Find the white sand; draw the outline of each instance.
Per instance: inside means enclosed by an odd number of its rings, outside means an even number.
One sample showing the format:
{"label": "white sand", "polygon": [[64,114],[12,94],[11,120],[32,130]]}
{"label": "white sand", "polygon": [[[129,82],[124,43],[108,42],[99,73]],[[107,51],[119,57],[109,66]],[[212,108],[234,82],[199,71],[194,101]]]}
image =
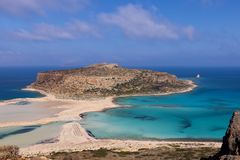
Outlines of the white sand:
{"label": "white sand", "polygon": [[[221,143],[215,142],[188,142],[166,141],[146,141],[124,140],[98,139],[95,139],[89,136],[85,129],[78,123],[72,122],[64,125],[58,137],[58,141],[54,143],[45,144],[41,144],[35,145],[20,149],[20,153],[23,155],[35,155],[37,154],[44,155],[48,154],[52,152],[67,151],[73,151],[92,150],[96,149],[103,148],[118,150],[131,151],[135,151],[142,148],[154,148],[162,146],[168,146],[172,144],[177,144],[183,147],[220,147]],[[46,97],[40,98],[17,99],[9,101],[0,102],[0,106],[13,103],[24,100],[30,102],[34,101],[43,102],[48,102],[52,104],[52,105],[48,107],[59,107],[57,104],[61,103],[61,108],[64,110],[58,113],[57,113],[55,117],[51,117],[42,119],[35,121],[12,122],[6,123],[0,123],[0,127],[15,126],[21,126],[39,124],[45,124],[50,122],[63,121],[72,121],[81,119],[79,115],[83,113],[95,111],[101,111],[107,108],[119,107],[113,103],[113,97],[109,97],[104,99],[80,100],[65,100],[53,98],[55,97],[42,92],[40,92],[47,95]],[[188,89],[180,92],[185,92],[190,91],[197,86]]]}
{"label": "white sand", "polygon": [[[48,107],[52,107],[59,108],[64,111],[62,111],[56,114],[55,115],[54,117],[50,117],[37,120],[33,121],[26,121],[8,122],[0,123],[0,127],[21,126],[31,125],[38,124],[44,124],[52,122],[61,121],[71,121],[78,120],[80,119],[79,114],[94,111],[100,111],[106,108],[111,108],[116,106],[112,101],[113,97],[104,98],[106,99],[86,100],[67,100],[57,99],[51,96],[50,97],[46,96],[48,97],[38,98],[28,99],[24,99],[24,101],[33,102],[43,102],[47,103]],[[15,103],[21,101],[23,101],[23,99],[17,99],[15,100],[0,102],[0,107],[4,105],[9,104]]]}
{"label": "white sand", "polygon": [[95,139],[89,136],[86,132],[80,125],[79,123],[73,123],[66,124],[63,128],[61,133],[59,137],[59,142],[51,144],[44,144],[36,145],[25,148],[21,148],[20,153],[27,156],[38,155],[47,155],[53,152],[68,152],[88,150],[94,150],[98,149],[103,148],[109,149],[117,151],[129,151],[133,152],[143,148],[148,149],[160,147],[164,146],[171,147],[171,145],[178,145],[182,148],[208,147],[220,148],[221,143],[215,142],[191,142],[169,141],[144,141],[126,140],[122,140],[100,139]]}

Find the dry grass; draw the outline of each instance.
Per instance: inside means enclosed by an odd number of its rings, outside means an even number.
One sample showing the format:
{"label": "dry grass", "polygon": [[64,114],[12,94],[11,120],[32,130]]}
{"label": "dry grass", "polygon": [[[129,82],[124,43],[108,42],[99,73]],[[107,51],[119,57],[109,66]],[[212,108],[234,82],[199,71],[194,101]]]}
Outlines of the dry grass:
{"label": "dry grass", "polygon": [[141,160],[198,160],[202,158],[206,158],[217,153],[219,149],[217,148],[202,147],[192,148],[183,148],[177,145],[168,145],[170,146],[166,146],[153,149],[141,149],[136,152],[118,152],[102,148],[98,150],[87,150],[79,152],[71,152],[73,153],[63,152],[53,153],[47,157],[38,157],[40,156],[24,158],[19,156],[19,148],[15,146],[4,146],[0,147],[0,160],[45,160],[49,159],[54,160],[82,160],[80,159],[89,160],[136,160],[134,159]]}
{"label": "dry grass", "polygon": [[19,157],[19,148],[16,146],[0,146],[0,160],[9,160],[7,159],[12,160],[17,160]]}
{"label": "dry grass", "polygon": [[136,160],[134,159],[141,160],[198,160],[202,158],[206,158],[210,156],[215,154],[218,150],[217,148],[209,148],[205,147],[193,148],[182,148],[178,146],[171,146],[167,147],[161,147],[153,149],[142,149],[136,152],[117,152],[105,149],[101,149],[93,151],[87,151],[68,153],[65,152],[61,153],[55,153],[49,156],[50,159],[57,160],[78,160],[82,159],[87,160],[113,160],[111,159],[118,160]]}

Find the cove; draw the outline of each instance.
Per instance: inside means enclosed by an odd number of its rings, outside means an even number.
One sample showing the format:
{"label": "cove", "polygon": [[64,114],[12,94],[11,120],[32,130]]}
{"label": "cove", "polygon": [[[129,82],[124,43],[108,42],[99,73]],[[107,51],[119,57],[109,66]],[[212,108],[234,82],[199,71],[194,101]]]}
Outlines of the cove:
{"label": "cove", "polygon": [[240,74],[239,70],[234,70],[234,74],[230,74],[227,69],[216,68],[211,70],[202,70],[201,72],[205,74],[203,78],[197,79],[191,79],[199,86],[194,90],[187,93],[169,95],[165,96],[136,96],[116,98],[115,101],[120,107],[103,111],[104,112],[95,112],[87,113],[85,117],[80,122],[83,127],[91,132],[95,137],[100,138],[127,139],[171,139],[208,140],[221,140],[225,132],[231,116],[234,111],[239,110],[240,104]]}

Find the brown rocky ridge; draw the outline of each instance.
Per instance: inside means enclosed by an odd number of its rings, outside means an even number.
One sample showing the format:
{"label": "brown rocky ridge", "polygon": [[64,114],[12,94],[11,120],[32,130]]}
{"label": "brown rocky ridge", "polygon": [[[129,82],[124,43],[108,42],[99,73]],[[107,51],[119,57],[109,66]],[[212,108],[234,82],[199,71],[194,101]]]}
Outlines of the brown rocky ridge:
{"label": "brown rocky ridge", "polygon": [[190,81],[184,80],[180,80],[175,76],[167,73],[148,70],[134,69],[129,69],[121,67],[116,64],[107,64],[99,64],[91,65],[86,67],[75,69],[66,70],[50,71],[38,73],[37,80],[29,86],[31,88],[41,90],[51,94],[59,98],[64,98],[79,99],[93,97],[98,97],[117,96],[126,95],[149,94],[159,94],[173,92],[180,92],[185,91],[189,89],[194,88],[195,85]]}
{"label": "brown rocky ridge", "polygon": [[209,160],[240,160],[240,112],[238,111],[236,112],[234,112],[227,130],[224,137],[223,138],[223,142],[220,151],[214,156],[209,158]]}

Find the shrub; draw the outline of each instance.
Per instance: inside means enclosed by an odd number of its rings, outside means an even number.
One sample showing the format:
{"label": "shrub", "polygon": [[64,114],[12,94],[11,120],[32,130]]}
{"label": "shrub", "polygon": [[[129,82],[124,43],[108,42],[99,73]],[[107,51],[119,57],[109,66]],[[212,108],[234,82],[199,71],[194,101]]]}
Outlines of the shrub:
{"label": "shrub", "polygon": [[8,160],[6,159],[16,160],[19,156],[19,148],[16,146],[0,146],[0,160]]}
{"label": "shrub", "polygon": [[92,152],[94,157],[106,157],[108,153],[108,150],[103,148],[99,148],[101,149],[90,151]]}

